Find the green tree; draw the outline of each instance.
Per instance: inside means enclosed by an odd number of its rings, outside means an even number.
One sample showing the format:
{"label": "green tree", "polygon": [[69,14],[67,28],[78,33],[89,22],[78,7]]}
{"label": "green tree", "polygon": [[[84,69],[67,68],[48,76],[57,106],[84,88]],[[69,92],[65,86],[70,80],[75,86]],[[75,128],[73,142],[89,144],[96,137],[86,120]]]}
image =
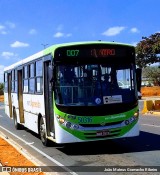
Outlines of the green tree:
{"label": "green tree", "polygon": [[0,95],[3,95],[4,85],[3,83],[0,83]]}
{"label": "green tree", "polygon": [[136,47],[136,62],[137,66],[141,68],[145,68],[148,65],[155,63],[160,62],[160,33],[156,33],[148,37],[142,37],[142,41],[139,42]]}
{"label": "green tree", "polygon": [[153,67],[149,66],[151,67],[147,67],[142,70],[142,75],[144,80],[145,79],[149,81],[149,82],[154,84],[156,86],[160,86],[160,68],[158,68],[158,66]]}

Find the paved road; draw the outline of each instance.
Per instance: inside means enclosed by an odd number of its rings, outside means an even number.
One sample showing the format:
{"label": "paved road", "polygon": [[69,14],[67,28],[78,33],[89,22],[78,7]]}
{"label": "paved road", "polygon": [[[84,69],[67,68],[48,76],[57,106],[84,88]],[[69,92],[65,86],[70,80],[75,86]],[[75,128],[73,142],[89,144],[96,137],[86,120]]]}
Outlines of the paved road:
{"label": "paved road", "polygon": [[[10,138],[11,138],[44,164],[48,166],[64,165],[67,166],[92,166],[93,168],[96,166],[160,166],[160,117],[155,116],[151,115],[140,115],[139,123],[141,132],[139,137],[112,140],[96,142],[67,144],[68,145],[60,145],[54,144],[50,147],[44,147],[41,142],[37,135],[26,129],[17,131],[14,127],[13,121],[8,118],[4,113],[2,103],[0,103],[0,131],[2,132]],[[68,172],[64,174],[89,174],[85,172],[70,173]],[[139,101],[140,108],[143,108],[143,101]],[[6,131],[7,129],[17,136],[16,137]],[[107,174],[100,172],[98,174],[103,174]],[[73,167],[67,167],[71,169]],[[92,172],[91,174],[96,174]]]}

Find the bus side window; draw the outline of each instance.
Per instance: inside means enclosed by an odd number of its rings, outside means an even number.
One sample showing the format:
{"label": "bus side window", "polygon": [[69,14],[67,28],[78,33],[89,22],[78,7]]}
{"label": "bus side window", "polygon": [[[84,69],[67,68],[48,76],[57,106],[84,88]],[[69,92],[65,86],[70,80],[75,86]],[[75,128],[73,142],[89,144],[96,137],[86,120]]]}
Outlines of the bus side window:
{"label": "bus side window", "polygon": [[8,92],[8,86],[7,73],[5,73],[4,76],[4,92]]}
{"label": "bus side window", "polygon": [[18,89],[17,88],[17,70],[15,70],[15,90],[16,94]]}
{"label": "bus side window", "polygon": [[11,77],[12,84],[12,92],[15,92],[16,94],[17,90],[17,70],[12,70],[12,74],[11,72],[12,78]]}
{"label": "bus side window", "polygon": [[28,66],[26,66],[28,65],[24,66],[23,71],[23,91],[24,93],[28,93]]}
{"label": "bus side window", "polygon": [[35,72],[34,63],[33,63],[29,65],[29,91],[30,93],[34,93],[35,91]]}
{"label": "bus side window", "polygon": [[15,70],[12,70],[11,74],[12,76],[11,75],[12,87],[12,92],[16,91],[15,90]]}
{"label": "bus side window", "polygon": [[35,80],[36,84],[36,93],[42,93],[43,91],[43,81],[42,77],[43,75],[43,71],[42,73],[43,68],[42,65],[43,67],[42,60],[38,60],[40,61],[37,61],[35,65],[36,65],[35,68],[35,78],[36,82]]}

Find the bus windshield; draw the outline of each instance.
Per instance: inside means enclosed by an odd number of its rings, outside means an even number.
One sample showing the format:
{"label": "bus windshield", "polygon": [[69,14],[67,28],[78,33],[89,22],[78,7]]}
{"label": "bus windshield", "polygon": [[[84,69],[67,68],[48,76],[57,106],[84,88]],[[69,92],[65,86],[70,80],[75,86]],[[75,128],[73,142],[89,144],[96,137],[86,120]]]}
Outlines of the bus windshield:
{"label": "bus windshield", "polygon": [[104,105],[114,103],[126,103],[134,101],[135,97],[135,87],[133,74],[134,66],[130,65],[117,65],[93,64],[73,65],[66,65],[57,65],[56,70],[55,93],[55,98],[56,104],[60,105],[69,106],[91,106]]}

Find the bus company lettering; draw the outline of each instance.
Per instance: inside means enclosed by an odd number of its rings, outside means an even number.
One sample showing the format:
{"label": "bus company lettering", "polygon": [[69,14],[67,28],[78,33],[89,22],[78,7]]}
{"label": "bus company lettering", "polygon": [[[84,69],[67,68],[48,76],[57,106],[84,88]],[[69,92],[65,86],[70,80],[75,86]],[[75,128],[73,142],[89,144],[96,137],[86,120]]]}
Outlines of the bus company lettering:
{"label": "bus company lettering", "polygon": [[38,108],[42,107],[41,106],[40,102],[27,101],[27,105],[33,107]]}
{"label": "bus company lettering", "polygon": [[92,123],[92,118],[90,117],[78,117],[78,122],[81,123]]}
{"label": "bus company lettering", "polygon": [[110,116],[104,119],[106,120],[110,120],[118,118],[125,118],[127,116],[124,114],[120,114],[122,115]]}

